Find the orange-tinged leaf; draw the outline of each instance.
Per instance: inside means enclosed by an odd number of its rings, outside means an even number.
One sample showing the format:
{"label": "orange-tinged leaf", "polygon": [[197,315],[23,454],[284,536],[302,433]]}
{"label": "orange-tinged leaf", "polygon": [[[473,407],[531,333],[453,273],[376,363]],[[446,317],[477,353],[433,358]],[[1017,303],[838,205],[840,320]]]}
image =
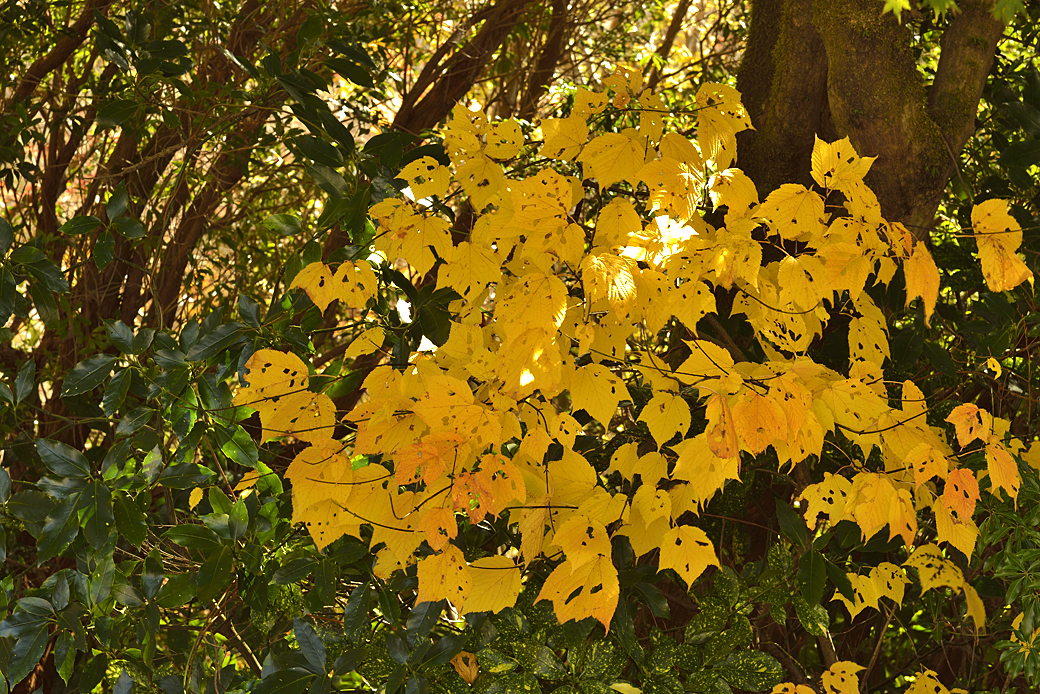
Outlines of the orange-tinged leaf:
{"label": "orange-tinged leaf", "polygon": [[903,262],[906,285],[906,306],[915,298],[921,296],[925,317],[925,322],[928,326],[938,298],[940,279],[939,272],[932,257],[925,244],[919,242],[915,244],[913,254]]}
{"label": "orange-tinged leaf", "polygon": [[588,166],[587,178],[596,178],[601,190],[608,188],[615,183],[635,177],[635,173],[642,167],[646,155],[645,147],[642,143],[621,133],[607,133],[595,138],[587,144],[577,159]]}
{"label": "orange-tinged leaf", "polygon": [[662,392],[657,394],[643,407],[638,420],[646,422],[651,434],[659,447],[665,444],[677,434],[684,435],[691,423],[691,413],[688,403],[680,396]]}
{"label": "orange-tinged leaf", "polygon": [[572,411],[583,409],[595,419],[605,426],[609,425],[621,400],[630,400],[630,395],[623,381],[606,367],[600,364],[590,364],[576,369],[572,378],[570,390],[572,399]]}
{"label": "orange-tinged leaf", "polygon": [[831,665],[829,669],[822,674],[822,683],[825,694],[859,694],[859,677],[857,673],[865,668],[851,661],[839,661]]}
{"label": "orange-tinged leaf", "polygon": [[992,439],[986,446],[986,453],[987,467],[991,482],[991,492],[997,496],[997,489],[1004,489],[1015,502],[1017,509],[1017,497],[1021,481],[1018,470],[1017,464],[1001,442]]}
{"label": "orange-tinged leaf", "polygon": [[395,483],[400,486],[409,485],[421,479],[428,485],[433,484],[443,473],[446,469],[450,470],[466,462],[469,456],[469,447],[459,433],[442,431],[426,435],[418,442],[401,447],[394,455],[395,471]]}
{"label": "orange-tinged leaf", "polygon": [[925,442],[917,445],[906,455],[905,464],[913,470],[915,487],[919,487],[936,476],[944,480],[948,476],[949,462],[943,452],[937,449],[930,443]]}
{"label": "orange-tinged leaf", "polygon": [[929,544],[917,548],[904,564],[917,570],[923,592],[935,588],[946,586],[958,591],[965,583],[962,571],[951,561],[942,556],[941,550],[935,545]]}
{"label": "orange-tinged leaf", "polygon": [[725,459],[735,458],[739,456],[739,447],[732,413],[723,395],[716,395],[709,398],[706,408],[706,416],[708,424],[705,430],[706,438],[709,447],[714,454],[720,458]]}
{"label": "orange-tinged leaf", "polygon": [[908,491],[904,489],[896,489],[887,475],[872,473],[860,473],[855,476],[846,504],[845,516],[856,521],[867,540],[885,526],[889,526],[889,539],[900,534],[909,548],[917,531],[916,513]]}
{"label": "orange-tinged leaf", "polygon": [[561,623],[574,619],[578,620],[594,616],[608,631],[620,594],[617,572],[609,556],[601,556],[580,566],[575,566],[569,561],[562,562],[547,578],[536,600],[552,600],[557,618]]}
{"label": "orange-tinged leaf", "polygon": [[479,667],[476,655],[463,650],[450,661],[455,670],[466,683],[472,685],[477,678],[479,673]]}
{"label": "orange-tinged leaf", "polygon": [[659,569],[669,568],[675,570],[689,588],[709,565],[719,566],[714,547],[704,531],[697,527],[683,525],[670,529],[660,541]]}
{"label": "orange-tinged leaf", "polygon": [[965,403],[955,408],[945,420],[955,426],[958,444],[963,447],[977,439],[986,440],[992,431],[992,418],[986,410],[982,409],[971,403]]}
{"label": "orange-tinged leaf", "polygon": [[970,470],[962,468],[949,472],[942,497],[942,504],[962,519],[969,519],[973,516],[976,503],[980,497],[978,483],[974,475]]}
{"label": "orange-tinged leaf", "polygon": [[431,508],[423,512],[417,523],[417,528],[425,534],[425,539],[432,549],[439,551],[448,544],[450,540],[456,537],[458,530],[454,509],[440,508]]}
{"label": "orange-tinged leaf", "polygon": [[779,403],[772,397],[748,390],[732,408],[733,421],[744,450],[756,455],[762,452],[776,440],[787,438],[787,424],[785,412]]}
{"label": "orange-tinged leaf", "polygon": [[469,569],[461,551],[449,543],[439,554],[431,555],[419,561],[417,566],[418,580],[417,603],[447,599],[454,605],[460,606],[464,604],[471,590],[473,581]]}
{"label": "orange-tinged leaf", "polygon": [[1035,277],[1032,272],[1018,255],[1003,244],[990,239],[978,238],[979,253],[983,274],[990,290],[996,292],[1009,291],[1028,280],[1032,286]]}
{"label": "orange-tinged leaf", "polygon": [[603,524],[579,513],[558,527],[553,537],[553,544],[563,550],[566,558],[575,567],[580,566],[601,556],[611,556],[611,548],[610,539]]}
{"label": "orange-tinged leaf", "polygon": [[513,560],[501,555],[479,558],[469,565],[472,584],[467,598],[460,608],[461,613],[482,612],[498,612],[515,604],[521,588],[521,571]]}

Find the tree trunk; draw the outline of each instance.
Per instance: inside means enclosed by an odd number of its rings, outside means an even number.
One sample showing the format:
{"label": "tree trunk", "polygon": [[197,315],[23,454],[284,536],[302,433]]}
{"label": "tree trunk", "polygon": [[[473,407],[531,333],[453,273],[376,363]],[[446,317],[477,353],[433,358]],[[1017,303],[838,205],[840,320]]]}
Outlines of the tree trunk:
{"label": "tree trunk", "polygon": [[979,101],[1004,25],[991,16],[992,0],[968,0],[950,21],[942,37],[940,64],[933,82],[927,86],[914,58],[912,32],[891,14],[883,14],[881,0],[753,0],[748,45],[737,80],[755,129],[740,136],[738,164],[756,183],[762,198],[785,182],[809,183],[810,158],[816,135],[828,141],[848,136],[860,156],[877,156],[866,181],[876,193],[886,219],[902,222],[920,237],[931,227],[942,193],[955,170],[958,155],[973,132]]}

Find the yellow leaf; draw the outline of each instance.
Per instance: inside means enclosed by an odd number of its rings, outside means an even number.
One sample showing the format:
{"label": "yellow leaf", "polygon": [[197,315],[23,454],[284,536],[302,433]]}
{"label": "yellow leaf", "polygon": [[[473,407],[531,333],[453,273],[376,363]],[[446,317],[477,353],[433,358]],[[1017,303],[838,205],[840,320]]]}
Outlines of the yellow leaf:
{"label": "yellow leaf", "polygon": [[985,607],[983,602],[975,589],[970,585],[965,583],[963,587],[967,605],[967,615],[972,619],[976,632],[980,632],[985,624]]}
{"label": "yellow leaf", "polygon": [[567,307],[567,288],[557,276],[540,273],[530,273],[509,285],[496,301],[495,317],[508,339],[534,328],[555,332],[563,322]]}
{"label": "yellow leaf", "polygon": [[571,160],[577,155],[588,138],[589,132],[585,117],[576,110],[569,117],[561,119],[545,119],[540,123],[544,137],[544,144],[539,152],[539,156],[560,160]]}
{"label": "yellow leaf", "polygon": [[607,94],[594,92],[579,86],[576,91],[572,113],[586,117],[597,114],[603,111],[606,106]]}
{"label": "yellow leaf", "polygon": [[234,489],[235,492],[242,492],[253,487],[258,480],[260,475],[257,470],[248,470],[243,475],[239,482]]}
{"label": "yellow leaf", "polygon": [[840,661],[831,665],[829,669],[822,674],[822,683],[825,694],[859,694],[859,678],[857,673],[865,668],[850,661]]}
{"label": "yellow leaf", "polygon": [[563,550],[566,558],[575,567],[580,566],[601,556],[611,556],[611,546],[610,539],[603,524],[579,513],[558,527],[553,537],[553,544]]}
{"label": "yellow leaf", "polygon": [[834,526],[845,517],[845,509],[852,484],[842,476],[825,472],[823,482],[808,485],[803,491],[799,498],[808,501],[808,508],[804,518],[811,531],[816,529],[818,522],[818,515],[822,513],[826,516],[830,525]]}
{"label": "yellow leaf", "polygon": [[601,209],[596,221],[594,242],[594,246],[621,247],[630,245],[632,237],[642,232],[642,226],[637,212],[632,204],[623,198],[617,197]]}
{"label": "yellow leaf", "polygon": [[715,210],[722,206],[727,206],[726,219],[727,224],[732,220],[748,217],[753,209],[758,206],[759,202],[758,192],[753,182],[740,168],[730,168],[715,175],[712,180],[710,191],[710,196]]}
{"label": "yellow leaf", "polygon": [[683,525],[670,529],[660,541],[659,569],[674,569],[689,588],[709,565],[719,566],[714,547],[712,543],[702,529],[692,526]]}
{"label": "yellow leaf", "polygon": [[612,563],[610,556],[601,556],[578,567],[569,561],[562,562],[547,578],[536,600],[552,600],[557,619],[562,623],[572,619],[579,620],[593,616],[609,631],[611,620],[615,611],[620,593],[617,572]]}
{"label": "yellow leaf", "polygon": [[1019,474],[1017,464],[1001,442],[991,439],[986,445],[986,453],[987,467],[991,482],[990,492],[997,496],[997,490],[1003,488],[1015,502],[1017,509],[1017,497],[1021,480]]}
{"label": "yellow leaf", "polygon": [[784,239],[808,239],[820,237],[823,231],[824,207],[823,199],[816,193],[799,184],[784,184],[769,194],[766,199],[756,210],[755,216],[769,220],[771,230]]}
{"label": "yellow leaf", "polygon": [[977,439],[986,441],[992,431],[992,418],[986,410],[982,409],[971,403],[965,403],[955,408],[945,420],[955,426],[958,444],[963,447]]}
{"label": "yellow leaf", "polygon": [[472,158],[456,169],[455,176],[477,211],[483,210],[494,196],[504,191],[507,184],[507,180],[500,164],[496,163],[486,156],[481,155]]}
{"label": "yellow leaf", "polygon": [[258,409],[262,406],[266,407],[265,402],[285,395],[306,391],[309,383],[307,366],[295,354],[266,349],[256,351],[245,364],[246,374],[249,384],[247,388],[240,389],[233,400],[233,404],[237,406],[243,405]]}
{"label": "yellow leaf", "polygon": [[868,608],[878,610],[880,597],[875,582],[869,577],[848,573],[847,577],[853,589],[853,600],[849,601],[842,593],[836,593],[832,601],[840,601],[845,605],[850,614],[850,619],[854,620],[859,613]]}
{"label": "yellow leaf", "polygon": [[904,694],[950,694],[949,690],[938,680],[937,673],[928,669],[926,669],[921,672],[917,673],[910,687],[906,690]]}
{"label": "yellow leaf", "polygon": [[797,685],[789,682],[775,685],[774,686],[770,694],[815,694],[815,691],[810,687],[806,685]]}
{"label": "yellow leaf", "polygon": [[1015,633],[1020,630],[1020,626],[1025,614],[1020,612],[1011,623],[1012,631],[1010,638],[1011,642],[1022,644],[1019,648],[1019,653],[1025,653],[1024,660],[1034,653],[1035,645],[1038,636],[1040,636],[1040,628],[1036,628],[1029,639],[1028,643],[1022,641]]}
{"label": "yellow leaf", "polygon": [[203,499],[204,493],[202,488],[196,487],[191,492],[189,496],[189,506],[191,510],[195,509],[201,501]]}
{"label": "yellow leaf", "polygon": [[911,547],[918,528],[915,509],[908,491],[904,489],[896,489],[887,475],[872,473],[859,473],[854,478],[846,503],[845,516],[856,521],[867,540],[885,526],[889,525],[889,540],[897,535],[902,536],[907,547]]}
{"label": "yellow leaf", "polygon": [[703,433],[675,447],[679,456],[672,474],[673,478],[685,480],[690,483],[690,493],[701,506],[715,496],[716,492],[721,490],[727,479],[739,479],[739,457],[722,459],[715,455],[708,443],[706,434]]}
{"label": "yellow leaf", "polygon": [[713,385],[710,380],[726,377],[731,371],[734,364],[732,356],[726,349],[706,340],[685,341],[691,351],[691,355],[675,372],[675,376],[679,378],[684,384],[701,386],[701,395],[714,394],[710,389]]}
{"label": "yellow leaf", "polygon": [[445,197],[449,187],[451,175],[449,169],[430,156],[425,156],[411,162],[403,168],[396,177],[409,183],[414,201],[434,196],[441,198]]}
{"label": "yellow leaf", "polygon": [[619,181],[629,180],[642,167],[646,153],[645,146],[640,142],[621,133],[606,133],[590,141],[577,159],[588,166],[587,178],[596,178],[602,191]]}
{"label": "yellow leaf", "polygon": [[510,159],[518,154],[524,142],[523,134],[519,125],[515,119],[510,119],[495,122],[489,126],[486,136],[487,144],[484,150],[485,154],[494,159],[503,160]]}
{"label": "yellow leaf", "polygon": [[285,472],[285,477],[292,482],[292,493],[294,518],[306,522],[303,516],[309,507],[324,501],[331,500],[343,506],[352,492],[353,471],[349,460],[340,453],[340,446],[330,440],[304,449],[296,456]]}
{"label": "yellow leaf", "polygon": [[646,422],[651,434],[659,447],[665,444],[677,434],[684,435],[691,422],[691,413],[688,403],[681,396],[663,392],[659,392],[643,407],[638,420]]}
{"label": "yellow leaf", "polygon": [[549,475],[552,485],[554,503],[562,505],[572,505],[577,506],[588,497],[596,486],[597,476],[595,470],[584,457],[569,447],[565,447],[562,460],[549,462]]}
{"label": "yellow leaf", "polygon": [[333,274],[325,264],[319,261],[306,265],[294,278],[289,288],[302,287],[313,303],[318,307],[320,312],[324,313],[329,303],[337,298],[333,286]]}
{"label": "yellow leaf", "polygon": [[382,328],[377,327],[367,330],[352,341],[344,353],[344,359],[353,359],[365,354],[369,354],[377,352],[381,349],[385,338],[385,334]]}
{"label": "yellow leaf", "polygon": [[939,272],[931,255],[926,246],[919,242],[915,244],[913,254],[903,262],[906,285],[906,307],[915,297],[921,297],[925,316],[925,322],[928,326],[938,298],[940,279]]}
{"label": "yellow leaf", "polygon": [[302,441],[317,443],[331,438],[336,421],[336,409],[332,400],[326,394],[304,391],[285,395],[259,409],[263,432],[261,443],[274,438],[291,435]]}
{"label": "yellow leaf", "polygon": [[789,256],[780,261],[777,269],[781,303],[785,304],[790,303],[802,310],[811,310],[819,304],[821,297],[819,288],[813,278],[811,271],[822,275],[823,269],[816,258],[808,256]]}
{"label": "yellow leaf", "polygon": [[960,517],[938,499],[932,506],[936,524],[937,538],[939,542],[947,542],[960,551],[967,557],[972,557],[978,536],[978,526],[968,517]]}
{"label": "yellow leaf", "polygon": [[702,166],[687,164],[667,157],[649,162],[637,169],[636,178],[645,182],[650,190],[651,210],[670,211],[674,217],[683,220],[690,220],[698,214],[697,209],[702,197],[702,189],[704,178]]}
{"label": "yellow leaf", "polygon": [[827,143],[816,137],[811,159],[812,163],[811,174],[816,183],[823,188],[847,191],[862,180],[868,172],[876,157],[859,157],[847,136],[839,141]]}
{"label": "yellow leaf", "polygon": [[478,559],[469,565],[469,572],[472,578],[472,585],[467,598],[460,608],[461,613],[484,612],[498,612],[507,607],[512,607],[516,602],[521,586],[521,572],[515,562],[507,557],[498,555]]}
{"label": "yellow leaf", "polygon": [[708,423],[705,432],[708,446],[715,455],[723,459],[735,458],[739,456],[739,446],[732,413],[723,395],[716,395],[709,398],[706,408],[706,416]]}
{"label": "yellow leaf", "polygon": [[571,381],[572,411],[583,409],[595,419],[605,426],[609,426],[611,420],[621,400],[629,400],[631,397],[623,381],[604,366],[599,364],[590,364],[576,369]]}
{"label": "yellow leaf", "polygon": [[923,592],[933,588],[947,586],[958,592],[965,583],[962,571],[952,562],[943,557],[940,549],[936,545],[929,544],[917,548],[904,564],[917,570]]}
{"label": "yellow leaf", "polygon": [[948,476],[949,462],[943,452],[937,449],[930,443],[925,442],[917,445],[906,455],[905,464],[913,470],[915,487],[919,487],[936,476],[944,480]]}
{"label": "yellow leaf", "polygon": [[1033,274],[1016,253],[1022,241],[1021,227],[1008,211],[1007,200],[991,199],[977,205],[972,209],[972,224],[979,250],[979,255],[984,276],[990,289],[995,292],[1010,290],[1027,280],[1033,283]]}
{"label": "yellow leaf", "polygon": [[670,158],[695,168],[703,168],[702,158],[693,143],[685,137],[677,133],[667,133],[660,139],[659,150],[662,158]]}
{"label": "yellow leaf", "polygon": [[1002,367],[1000,363],[993,357],[989,357],[987,360],[986,365],[990,370],[994,371],[994,378],[999,379],[1002,374]]}
{"label": "yellow leaf", "polygon": [[460,550],[449,543],[439,554],[431,555],[419,561],[417,566],[418,584],[416,603],[446,599],[456,606],[464,605],[474,583],[469,568]]}
{"label": "yellow leaf", "polygon": [[636,296],[635,276],[638,271],[636,263],[630,258],[615,254],[612,249],[596,248],[583,259],[580,265],[581,278],[585,288],[587,298],[591,301],[607,299],[615,315],[620,318],[627,316]]}
{"label": "yellow leaf", "polygon": [[909,582],[903,569],[889,562],[883,562],[870,571],[870,579],[873,583],[879,597],[885,597],[900,605],[904,596],[905,587]]}

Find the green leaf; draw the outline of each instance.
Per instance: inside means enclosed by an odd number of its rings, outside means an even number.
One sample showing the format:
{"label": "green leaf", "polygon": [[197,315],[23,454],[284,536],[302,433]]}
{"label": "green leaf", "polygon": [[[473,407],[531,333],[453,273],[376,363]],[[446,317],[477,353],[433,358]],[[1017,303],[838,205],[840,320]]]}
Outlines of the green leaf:
{"label": "green leaf", "polygon": [[228,518],[228,526],[233,542],[241,539],[247,532],[249,524],[249,517],[248,508],[245,499],[239,499],[232,508]]}
{"label": "green leaf", "polygon": [[15,402],[14,396],[10,387],[6,383],[0,382],[0,398],[1,398],[8,403],[13,405]]}
{"label": "green leaf", "polygon": [[129,119],[136,113],[138,106],[137,102],[129,99],[117,99],[106,104],[98,109],[95,120],[98,128],[103,129],[119,126]]}
{"label": "green leaf", "polygon": [[82,361],[76,365],[64,380],[60,397],[66,398],[84,394],[91,391],[109,377],[116,359],[115,357],[102,354],[98,354]]}
{"label": "green leaf", "polygon": [[313,181],[323,190],[335,198],[345,198],[349,193],[349,186],[343,177],[336,171],[330,167],[320,164],[305,163],[304,168]]}
{"label": "green leaf", "polygon": [[20,403],[26,399],[35,389],[35,361],[29,359],[20,366],[14,384],[14,398],[16,403]]}
{"label": "green leaf", "polygon": [[803,596],[810,605],[819,604],[825,590],[827,574],[824,557],[818,552],[811,550],[802,554],[799,560],[798,574],[799,584]]}
{"label": "green leaf", "polygon": [[413,644],[418,640],[426,637],[437,623],[444,606],[444,600],[428,601],[415,605],[408,615],[406,625],[408,641]]}
{"label": "green leaf", "polygon": [[120,181],[109,197],[106,208],[106,212],[109,220],[114,220],[121,216],[127,208],[129,202],[129,198],[125,183],[124,181]]}
{"label": "green leaf", "polygon": [[67,685],[72,673],[77,650],[74,646],[74,638],[72,634],[68,632],[62,632],[59,635],[55,645],[55,652],[54,660],[59,675]]}
{"label": "green leaf", "polygon": [[134,337],[134,333],[132,329],[120,320],[105,320],[104,323],[109,342],[123,353],[130,353]]}
{"label": "green leaf", "polygon": [[60,326],[61,316],[51,290],[39,283],[35,282],[29,284],[30,295],[37,312],[45,326],[51,329],[55,329]]}
{"label": "green leaf", "polygon": [[45,259],[37,262],[24,264],[23,266],[26,271],[36,279],[40,281],[47,289],[61,294],[65,294],[69,292],[69,285],[62,272],[57,265]]}
{"label": "green leaf", "polygon": [[27,523],[43,523],[54,508],[55,504],[48,496],[41,492],[34,490],[24,490],[12,495],[6,503],[6,509],[7,513]]}
{"label": "green leaf", "polygon": [[83,525],[84,535],[90,545],[96,549],[100,549],[108,540],[115,521],[110,490],[104,483],[98,480],[92,480],[82,492],[82,502],[81,507],[87,511]]}
{"label": "green leaf", "polygon": [[20,682],[32,671],[42,658],[49,639],[48,627],[44,626],[19,638],[12,649],[5,672],[9,686],[13,687]]}
{"label": "green leaf", "polygon": [[221,546],[217,552],[210,555],[199,569],[196,581],[197,589],[197,597],[203,605],[223,593],[231,581],[232,572],[234,568],[234,558],[232,548],[227,546]]}
{"label": "green leaf", "polygon": [[495,675],[500,675],[511,672],[519,666],[519,662],[515,659],[491,647],[486,647],[475,654],[477,658],[480,670]]}
{"label": "green leaf", "polygon": [[814,636],[821,636],[828,632],[829,626],[829,615],[826,609],[820,604],[811,605],[803,599],[800,595],[796,595],[793,600],[796,614],[799,621],[808,633]]}
{"label": "green leaf", "polygon": [[350,60],[343,58],[327,58],[325,62],[326,67],[330,68],[346,79],[360,86],[370,88],[374,87],[374,83],[370,74],[364,67]]}
{"label": "green leaf", "polygon": [[122,405],[131,383],[132,377],[132,369],[125,368],[114,375],[106,386],[102,400],[102,409],[107,416],[111,417]]}
{"label": "green leaf", "polygon": [[101,603],[110,595],[113,584],[115,569],[113,558],[110,555],[99,562],[96,567],[90,574],[88,581],[88,597],[92,605],[97,605]]}
{"label": "green leaf", "polygon": [[371,602],[372,590],[370,584],[366,582],[356,587],[349,597],[345,606],[343,616],[344,629],[346,638],[352,642],[357,642],[367,623],[369,608]]}
{"label": "green leaf", "polygon": [[215,426],[212,430],[223,454],[231,461],[246,467],[255,468],[258,461],[258,452],[255,442],[242,426],[235,424],[231,424],[226,427]]}
{"label": "green leaf", "polygon": [[1002,165],[1011,168],[1026,168],[1040,163],[1040,140],[1027,140],[1009,145],[1002,151],[999,158]]}
{"label": "green leaf", "polygon": [[825,561],[825,569],[828,577],[840,593],[850,601],[855,601],[855,593],[847,574],[841,569],[829,561]]}
{"label": "green leaf", "polygon": [[110,231],[106,229],[101,232],[97,237],[94,244],[93,253],[93,259],[98,270],[102,272],[114,259],[114,237]]}
{"label": "green leaf", "polygon": [[128,239],[135,239],[142,238],[147,235],[147,231],[140,221],[129,217],[121,217],[112,221],[110,228]]}
{"label": "green leaf", "polygon": [[287,237],[295,235],[303,230],[302,221],[294,215],[288,214],[275,214],[267,217],[263,222],[264,226],[278,233],[282,236]]}
{"label": "green leaf", "polygon": [[168,530],[163,534],[164,538],[184,547],[201,550],[207,553],[219,550],[223,545],[221,539],[215,532],[204,526],[198,525],[179,525]]}
{"label": "green leaf", "polygon": [[79,451],[66,444],[48,439],[37,439],[36,448],[46,466],[57,475],[64,477],[81,478],[89,478],[91,473],[91,467],[86,457]]}
{"label": "green leaf", "polygon": [[195,579],[192,573],[183,573],[168,577],[167,581],[160,589],[155,599],[156,604],[164,608],[171,609],[185,605],[193,599],[195,592]]}
{"label": "green leaf", "polygon": [[327,656],[326,647],[311,624],[295,616],[293,623],[293,632],[301,651],[308,662],[312,667],[312,672],[321,673],[326,672],[326,662]]}
{"label": "green leaf", "polygon": [[247,327],[243,324],[238,322],[232,322],[221,325],[201,338],[188,352],[185,358],[189,361],[202,361],[215,355],[239,341]]}
{"label": "green leaf", "polygon": [[275,571],[271,581],[276,585],[289,585],[298,582],[310,574],[317,560],[310,557],[293,559]]}
{"label": "green leaf", "polygon": [[950,355],[949,351],[932,342],[926,342],[924,345],[924,351],[931,365],[950,378],[956,378],[958,375],[958,367]]}
{"label": "green leaf", "polygon": [[748,650],[744,650],[732,655],[717,666],[717,672],[734,688],[750,691],[764,691],[769,689],[783,681],[785,674],[783,667],[775,658],[763,652]]}
{"label": "green leaf", "polygon": [[144,595],[149,600],[155,597],[157,593],[162,586],[165,579],[165,575],[160,553],[158,549],[153,549],[146,558],[143,571],[141,577],[141,584]]}
{"label": "green leaf", "polygon": [[80,493],[76,492],[67,497],[54,508],[48,515],[37,544],[37,562],[40,564],[62,553],[75,538],[79,531],[78,516],[75,512],[79,502]]}
{"label": "green leaf", "polygon": [[308,688],[315,675],[311,673],[295,670],[282,670],[270,674],[261,681],[259,685],[252,689],[252,694],[303,694]]}
{"label": "green leaf", "polygon": [[139,548],[147,537],[148,527],[146,514],[138,507],[137,503],[124,492],[116,492],[113,501],[113,510],[117,528],[122,536],[129,542]]}
{"label": "green leaf", "polygon": [[93,216],[88,215],[84,216],[75,217],[62,224],[58,231],[63,234],[73,236],[89,233],[101,225],[101,220]]}
{"label": "green leaf", "polygon": [[782,533],[797,546],[806,547],[808,543],[808,538],[806,524],[800,515],[786,502],[780,499],[776,499],[776,509],[777,517],[780,527]]}
{"label": "green leaf", "polygon": [[6,504],[10,498],[11,492],[11,479],[9,474],[5,468],[0,467],[0,504]]}
{"label": "green leaf", "polygon": [[0,256],[5,256],[13,244],[14,240],[14,230],[10,223],[5,219],[0,216]]}
{"label": "green leaf", "polygon": [[155,413],[154,409],[142,406],[133,409],[123,417],[116,429],[116,436],[128,436],[136,432],[146,425]]}

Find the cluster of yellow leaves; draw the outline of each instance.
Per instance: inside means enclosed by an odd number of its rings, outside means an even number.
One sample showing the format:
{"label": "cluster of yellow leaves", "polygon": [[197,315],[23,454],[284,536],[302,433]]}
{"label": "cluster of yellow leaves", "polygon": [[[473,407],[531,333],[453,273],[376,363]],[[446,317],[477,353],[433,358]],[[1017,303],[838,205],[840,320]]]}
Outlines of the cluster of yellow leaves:
{"label": "cluster of yellow leaves", "polygon": [[[859,673],[865,668],[850,661],[840,661],[831,665],[821,676],[822,690],[827,694],[860,694]],[[924,669],[913,678],[913,682],[904,694],[967,694],[964,689],[949,690],[939,681],[935,671]],[[815,690],[811,686],[782,683],[773,687],[770,694],[814,694]]]}
{"label": "cluster of yellow leaves", "polygon": [[[698,512],[730,479],[739,479],[741,455],[775,451],[783,468],[821,455],[825,435],[840,432],[858,447],[864,460],[879,449],[884,468],[828,478],[804,490],[808,525],[851,519],[868,538],[882,529],[913,547],[919,509],[932,508],[941,540],[971,555],[978,532],[971,518],[979,487],[972,472],[959,468],[942,431],[927,424],[925,397],[912,382],[903,383],[901,407],[892,407],[881,377],[889,348],[886,318],[865,289],[872,283],[887,283],[901,266],[907,278],[907,302],[919,297],[929,318],[939,295],[939,273],[927,249],[901,225],[883,220],[878,202],[862,180],[874,160],[858,156],[848,141],[815,144],[811,174],[819,189],[789,183],[760,200],[753,182],[733,165],[736,133],[751,126],[735,89],[707,84],[697,94],[699,130],[695,140],[664,131],[661,101],[641,89],[641,75],[624,70],[607,81],[614,97],[579,89],[571,116],[543,121],[541,154],[596,182],[604,203],[585,227],[572,214],[586,195],[581,179],[549,168],[517,179],[502,165],[524,147],[524,135],[514,121],[491,122],[481,110],[457,107],[443,137],[451,166],[423,157],[399,174],[411,185],[412,199],[386,199],[370,210],[381,229],[374,248],[392,262],[403,258],[420,277],[436,268],[436,287],[456,290],[448,341],[434,351],[412,354],[405,369],[379,366],[363,382],[368,397],[346,416],[358,429],[346,447],[330,438],[334,417],[324,396],[308,391],[306,367],[297,358],[264,350],[248,362],[250,386],[235,401],[260,410],[265,439],[289,434],[313,444],[293,462],[294,518],[306,524],[319,547],[370,524],[379,577],[418,562],[419,600],[449,599],[461,612],[497,610],[514,603],[521,585],[521,567],[543,556],[561,558],[537,598],[551,600],[560,620],[593,616],[608,627],[620,593],[610,538],[625,535],[638,557],[651,553],[689,584],[718,559],[705,532],[678,519]],[[715,312],[715,289],[736,290],[734,313],[746,316],[767,359],[755,364],[705,338],[685,341],[690,356],[675,369],[653,345],[655,335],[675,318],[693,332],[699,319]],[[633,385],[654,391],[640,415],[653,440],[619,446],[609,464],[626,484],[610,488],[574,444],[583,429],[575,415],[583,410],[610,434]],[[374,289],[370,267],[361,262],[305,268],[296,281],[323,310],[334,297],[359,308]],[[992,482],[1015,496],[1018,473],[1002,443],[1007,423],[955,411],[960,446],[980,439],[987,448]],[[463,519],[476,522],[502,515],[520,531],[519,548],[470,562],[452,542]],[[983,266],[1006,287],[1026,279],[1016,266],[1010,222],[996,214],[1001,202],[980,205],[980,247],[1005,223]],[[803,354],[837,315],[849,317],[849,365],[845,374],[815,363]],[[851,611],[877,606],[878,597],[902,600],[902,569],[886,564],[860,579]],[[477,213],[469,238],[454,243],[447,223],[423,198],[465,194]],[[607,107],[630,109],[630,127],[589,139],[588,119]],[[350,347],[349,357],[380,348],[385,336],[375,328]],[[706,428],[691,432],[691,403],[705,406]],[[847,667],[823,683],[837,693],[855,673]],[[349,457],[379,454],[383,462],[352,469]],[[708,201],[725,221],[716,229],[701,216]],[[780,259],[763,263],[764,244],[780,250]]]}

